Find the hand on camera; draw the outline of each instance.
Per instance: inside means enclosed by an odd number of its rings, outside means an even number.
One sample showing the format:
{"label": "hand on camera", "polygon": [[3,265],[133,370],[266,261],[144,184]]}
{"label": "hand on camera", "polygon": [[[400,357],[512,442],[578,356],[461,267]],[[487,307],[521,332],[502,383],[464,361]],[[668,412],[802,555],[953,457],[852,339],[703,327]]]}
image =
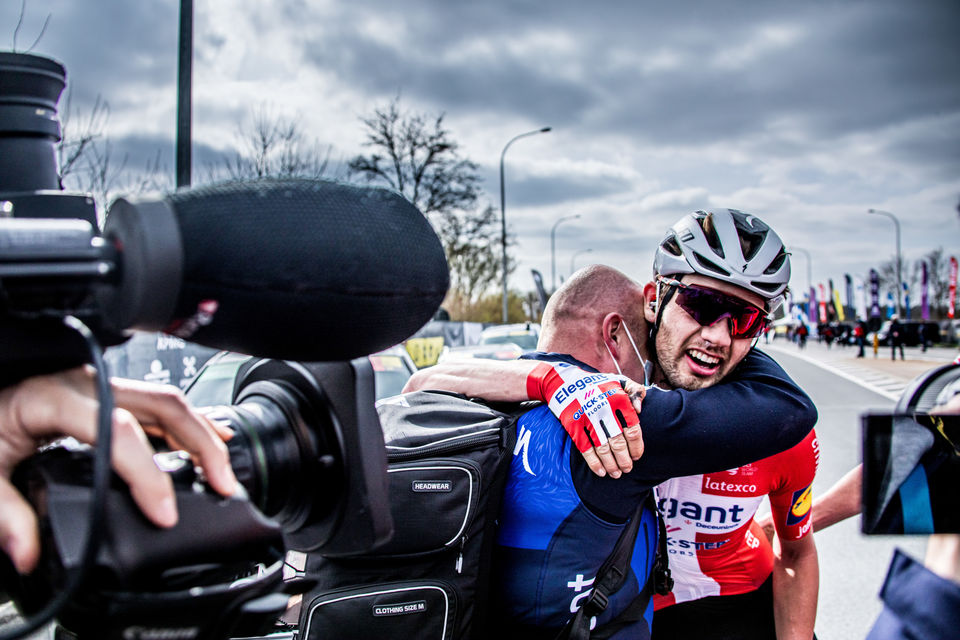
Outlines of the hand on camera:
{"label": "hand on camera", "polygon": [[632,469],[632,462],[642,456],[643,444],[638,415],[645,388],[621,376],[588,372],[566,363],[541,363],[527,376],[528,397],[547,402],[552,412],[561,422],[592,471],[601,477],[609,473],[614,479]]}
{"label": "hand on camera", "polygon": [[[189,452],[204,470],[212,488],[224,495],[231,495],[237,485],[223,440],[229,438],[229,434],[192,409],[181,392],[173,387],[116,378],[111,380],[115,404],[112,422],[112,464],[118,475],[129,484],[132,496],[145,515],[157,526],[170,527],[176,524],[178,515],[171,478],[155,466],[147,434],[165,437],[172,446]],[[9,480],[16,465],[33,454],[41,443],[65,436],[71,436],[83,442],[95,443],[98,408],[92,367],[83,367],[55,374],[33,377],[0,391],[0,544],[22,574],[36,567],[40,550],[36,515]]]}

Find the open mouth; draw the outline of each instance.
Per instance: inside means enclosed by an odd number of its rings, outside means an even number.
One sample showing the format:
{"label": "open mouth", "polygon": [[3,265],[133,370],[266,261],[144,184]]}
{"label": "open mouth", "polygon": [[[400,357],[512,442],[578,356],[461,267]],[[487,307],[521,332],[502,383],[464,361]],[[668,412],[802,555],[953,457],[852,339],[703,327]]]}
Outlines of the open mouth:
{"label": "open mouth", "polygon": [[687,361],[694,375],[707,376],[713,375],[719,368],[722,361],[720,357],[695,349],[691,349],[686,352]]}

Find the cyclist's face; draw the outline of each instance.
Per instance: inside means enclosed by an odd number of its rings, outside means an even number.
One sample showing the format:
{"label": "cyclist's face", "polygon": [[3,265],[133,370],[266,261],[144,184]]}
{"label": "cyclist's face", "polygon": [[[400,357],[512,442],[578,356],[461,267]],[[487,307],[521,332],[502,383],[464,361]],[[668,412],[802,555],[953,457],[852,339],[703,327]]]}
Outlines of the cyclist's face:
{"label": "cyclist's face", "polygon": [[[753,338],[731,338],[729,322],[722,319],[709,326],[702,326],[676,303],[674,294],[664,308],[655,342],[657,365],[656,382],[662,386],[692,390],[710,386],[722,380],[748,354]],[[759,296],[734,285],[696,274],[682,277],[682,283],[701,285],[735,297],[747,303],[763,308],[765,301]],[[647,306],[647,316],[650,323],[655,322],[656,312]],[[653,300],[649,295],[655,292],[655,288],[648,286],[648,302]]]}

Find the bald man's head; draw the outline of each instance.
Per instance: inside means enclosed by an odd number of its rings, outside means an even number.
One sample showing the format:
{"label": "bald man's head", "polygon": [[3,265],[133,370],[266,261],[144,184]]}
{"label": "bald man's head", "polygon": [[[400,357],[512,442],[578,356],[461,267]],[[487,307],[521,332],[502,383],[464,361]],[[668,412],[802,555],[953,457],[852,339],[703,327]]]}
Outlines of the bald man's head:
{"label": "bald man's head", "polygon": [[539,350],[570,354],[593,367],[608,354],[603,342],[603,324],[606,317],[612,313],[621,315],[644,358],[648,331],[643,312],[643,288],[618,270],[602,265],[590,265],[575,272],[550,298],[543,314],[541,334],[538,345]]}

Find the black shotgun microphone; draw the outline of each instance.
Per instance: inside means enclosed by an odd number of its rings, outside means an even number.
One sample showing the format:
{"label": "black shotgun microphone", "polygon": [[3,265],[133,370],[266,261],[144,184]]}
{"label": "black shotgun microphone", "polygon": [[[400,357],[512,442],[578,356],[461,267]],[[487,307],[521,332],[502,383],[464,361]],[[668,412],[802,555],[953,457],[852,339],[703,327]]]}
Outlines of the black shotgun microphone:
{"label": "black shotgun microphone", "polygon": [[450,281],[442,244],[423,215],[405,197],[386,189],[307,179],[269,179],[222,184],[180,191],[161,199],[118,200],[111,206],[103,236],[119,253],[118,283],[97,288],[106,329],[116,332],[134,329],[165,331],[196,343],[271,358],[315,361],[352,359],[398,344],[425,324],[442,301]]}

